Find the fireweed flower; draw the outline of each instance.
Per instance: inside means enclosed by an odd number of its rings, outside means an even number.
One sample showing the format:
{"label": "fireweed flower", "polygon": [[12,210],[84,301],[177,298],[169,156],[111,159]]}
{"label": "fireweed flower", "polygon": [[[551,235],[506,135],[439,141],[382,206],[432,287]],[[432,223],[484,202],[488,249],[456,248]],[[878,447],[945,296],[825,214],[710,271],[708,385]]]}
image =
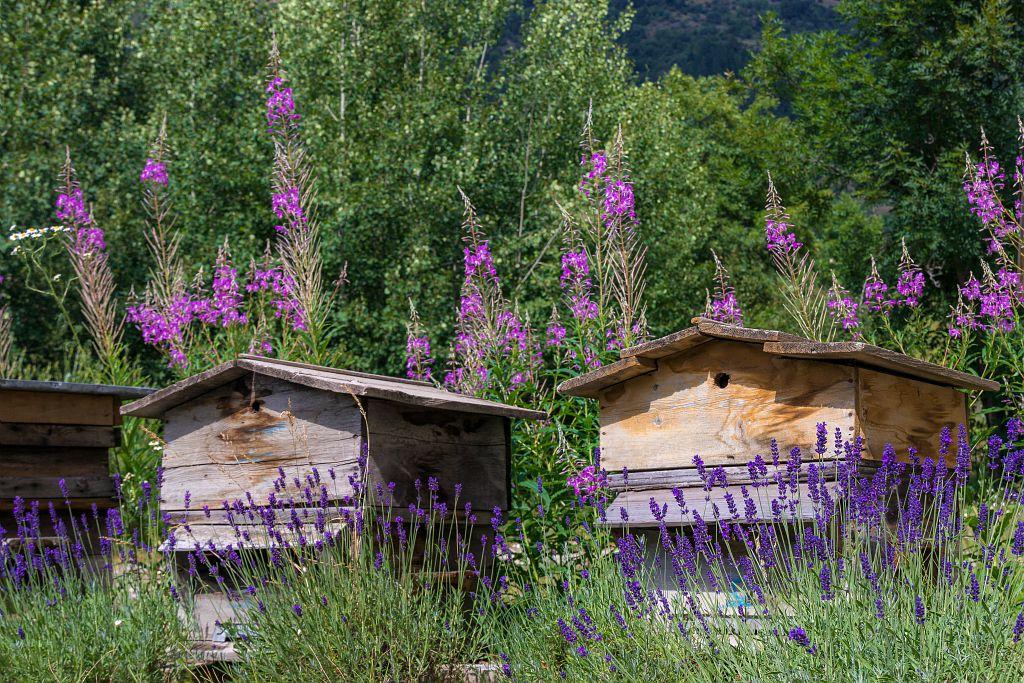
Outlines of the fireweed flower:
{"label": "fireweed flower", "polygon": [[800,249],[803,245],[792,231],[792,226],[789,216],[782,207],[781,200],[769,175],[769,188],[766,206],[765,228],[766,244],[768,251],[777,255],[789,254]]}
{"label": "fireweed flower", "polygon": [[864,302],[872,312],[880,312],[884,314],[888,314],[892,307],[894,302],[888,298],[888,286],[880,276],[874,258],[871,259],[871,271],[864,284]]}
{"label": "fireweed flower", "polygon": [[920,298],[923,293],[925,281],[921,270],[912,259],[906,246],[905,240],[901,242],[902,254],[898,269],[898,275],[896,290],[899,297],[895,302],[899,305],[913,308],[918,306]]}
{"label": "fireweed flower", "polygon": [[167,186],[169,182],[167,171],[164,163],[155,160],[151,158],[147,158],[143,169],[140,175],[140,182],[149,182]]}
{"label": "fireweed flower", "polygon": [[856,330],[860,325],[858,314],[859,304],[838,281],[833,272],[832,277],[832,286],[829,290],[826,304],[830,316],[846,331]]}
{"label": "fireweed flower", "polygon": [[709,293],[705,315],[711,319],[731,325],[743,326],[743,314],[733,288],[730,282],[728,272],[714,250],[712,250],[716,271],[715,277],[716,283],[714,294]]}
{"label": "fireweed flower", "polygon": [[303,331],[307,329],[303,307],[295,297],[295,283],[292,277],[283,271],[280,267],[266,265],[262,268],[254,263],[251,265],[250,280],[245,289],[247,293],[269,292],[271,296],[269,303],[274,308],[274,317],[284,321],[297,331]]}
{"label": "fireweed flower", "polygon": [[585,251],[581,249],[577,251],[570,251],[562,255],[562,272],[560,278],[560,285],[568,298],[573,317],[579,320],[591,320],[598,317],[598,305],[591,298],[592,287],[588,257]]}

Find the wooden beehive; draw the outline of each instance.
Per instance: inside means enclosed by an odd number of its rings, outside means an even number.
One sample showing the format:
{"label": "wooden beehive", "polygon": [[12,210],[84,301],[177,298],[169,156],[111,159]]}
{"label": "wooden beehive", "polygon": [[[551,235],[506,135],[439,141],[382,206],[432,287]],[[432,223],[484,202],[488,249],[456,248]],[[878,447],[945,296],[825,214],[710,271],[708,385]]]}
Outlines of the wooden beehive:
{"label": "wooden beehive", "polygon": [[[357,474],[360,455],[366,453],[365,486],[371,489],[395,483],[389,502],[401,509],[426,494],[415,489],[433,479],[438,482],[437,500],[460,509],[468,502],[478,511],[506,510],[510,504],[510,419],[543,417],[542,413],[445,391],[427,383],[244,355],[208,371],[186,379],[124,407],[123,414],[164,419],[162,511],[173,520],[188,521],[188,534],[181,537],[184,550],[197,542],[208,548],[240,542],[222,507],[237,500],[266,504],[282,471],[288,481],[305,481],[314,469],[326,481],[329,471],[331,505],[347,505],[354,493],[349,477]],[[200,614],[202,637],[216,638],[210,619]],[[259,547],[259,535],[255,532],[246,545]],[[224,596],[210,595],[210,603],[225,603]]]}
{"label": "wooden beehive", "polygon": [[[15,498],[38,502],[44,512],[52,502],[61,515],[67,513],[69,507],[76,512],[90,510],[94,504],[102,511],[116,506],[108,450],[120,443],[121,401],[145,396],[153,390],[144,388],[6,379],[0,379],[0,524],[10,532],[14,527],[12,512]],[[51,534],[49,514],[41,514],[42,534]],[[60,488],[61,479],[69,492],[67,502]],[[93,542],[88,550],[99,550]]]}
{"label": "wooden beehive", "polygon": [[[916,447],[921,458],[937,458],[938,436],[945,426],[954,431],[967,420],[965,390],[997,390],[997,383],[860,342],[820,343],[780,332],[731,326],[696,317],[692,327],[622,351],[620,360],[560,384],[560,393],[598,399],[600,408],[600,440],[602,464],[619,494],[609,508],[608,523],[622,524],[618,508],[625,508],[631,526],[657,526],[649,500],[668,505],[669,521],[687,523],[673,499],[672,488],[703,488],[692,458],[699,455],[707,467],[724,466],[731,486],[714,489],[704,511],[704,519],[711,518],[711,502],[724,509],[724,495],[730,492],[739,499],[739,486],[750,482],[746,465],[759,453],[767,458],[772,437],[785,449],[800,447],[805,463],[816,458],[817,424],[827,423],[831,441],[837,427],[845,439],[864,438],[864,459],[880,461],[884,444],[892,444],[905,461],[908,447]],[[757,516],[771,520],[771,509],[761,509]],[[810,506],[804,506],[797,514],[810,515]],[[955,448],[946,462],[955,465]],[[820,459],[834,458],[831,450]]]}

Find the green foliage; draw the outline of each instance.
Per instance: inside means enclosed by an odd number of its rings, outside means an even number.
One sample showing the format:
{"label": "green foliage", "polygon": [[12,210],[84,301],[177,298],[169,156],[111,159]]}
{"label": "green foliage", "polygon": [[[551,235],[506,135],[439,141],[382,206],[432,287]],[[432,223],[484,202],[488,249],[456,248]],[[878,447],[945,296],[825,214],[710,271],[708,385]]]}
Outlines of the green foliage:
{"label": "green foliage", "polygon": [[[177,607],[164,586],[141,585],[121,578],[108,587],[94,581],[83,580],[63,583],[64,595],[52,587],[27,593],[7,594],[2,602],[6,617],[0,619],[0,661],[4,664],[3,677],[9,680],[37,680],[42,676],[54,681],[67,682],[105,681],[117,682],[174,681],[186,643],[185,635],[177,616]],[[18,628],[24,629],[24,639],[19,635]]]}
{"label": "green foliage", "polygon": [[[770,94],[786,105],[802,135],[814,141],[815,157],[809,158],[807,171],[869,203],[873,212],[885,216],[887,244],[896,246],[902,236],[930,276],[948,291],[975,266],[980,255],[975,225],[963,210],[964,202],[957,192],[963,170],[963,153],[973,146],[982,125],[1006,132],[992,141],[1001,153],[1012,146],[1012,126],[1024,89],[1024,8],[1018,3],[990,0],[974,3],[929,0],[895,3],[872,0],[846,0],[837,6],[849,29],[785,36],[780,21],[766,24],[761,48],[745,74],[755,92]],[[892,268],[899,254],[890,245],[885,268]]]}

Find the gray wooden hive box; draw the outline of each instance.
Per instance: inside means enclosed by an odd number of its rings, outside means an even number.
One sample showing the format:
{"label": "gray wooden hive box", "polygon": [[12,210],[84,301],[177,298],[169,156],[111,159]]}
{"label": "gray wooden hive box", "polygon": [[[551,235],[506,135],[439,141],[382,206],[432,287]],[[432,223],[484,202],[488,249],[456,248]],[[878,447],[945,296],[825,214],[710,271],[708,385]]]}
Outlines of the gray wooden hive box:
{"label": "gray wooden hive box", "polygon": [[[110,462],[110,449],[120,444],[121,407],[122,400],[143,398],[154,390],[145,388],[60,382],[0,379],[0,524],[13,536],[14,524],[12,510],[15,498],[39,502],[44,512],[51,502],[62,515],[69,510],[84,512],[96,505],[101,512],[117,506]],[[49,514],[40,515],[43,534],[51,533]],[[67,502],[60,488],[62,479],[68,493]],[[94,542],[89,552],[99,552]]]}
{"label": "gray wooden hive box", "polygon": [[[241,540],[224,509],[224,504],[265,505],[282,470],[288,482],[305,480],[315,469],[328,486],[331,507],[348,508],[356,496],[349,476],[357,476],[362,452],[367,458],[363,484],[371,491],[394,482],[390,503],[400,509],[420,500],[425,507],[429,479],[438,480],[437,499],[454,508],[457,484],[461,489],[457,499],[459,511],[469,502],[483,526],[495,508],[506,510],[510,505],[511,418],[543,418],[543,413],[449,392],[423,382],[244,355],[181,381],[122,408],[125,415],[164,419],[163,485],[161,491],[161,509],[177,536],[172,555],[180,572],[184,555],[198,544],[205,551],[231,547],[261,549],[275,544],[262,531],[260,522],[236,518],[235,525],[253,532]],[[225,624],[244,622],[245,600],[233,599],[209,581],[195,593],[196,653],[201,659],[232,659],[236,656]]]}
{"label": "gray wooden hive box", "polygon": [[222,515],[204,516],[202,507],[220,511],[224,503],[251,498],[258,504],[265,504],[282,469],[289,480],[304,480],[314,466],[325,480],[330,469],[335,473],[331,495],[340,500],[353,494],[348,476],[357,474],[359,456],[365,447],[367,457],[366,486],[395,484],[393,504],[400,508],[417,501],[416,480],[425,488],[431,476],[439,481],[438,498],[450,506],[455,502],[455,485],[460,484],[459,507],[470,501],[474,510],[508,509],[510,502],[510,419],[515,418],[539,419],[542,413],[445,391],[427,383],[245,355],[186,379],[124,407],[123,414],[165,420],[161,511],[183,519],[186,492],[190,497],[188,518],[194,538],[202,540],[234,539]]}
{"label": "gray wooden hive box", "polygon": [[[713,490],[711,502],[723,509],[727,491],[740,500],[740,486],[750,482],[746,465],[759,453],[767,460],[773,436],[785,453],[792,447],[800,447],[805,463],[816,458],[817,423],[828,423],[830,445],[838,427],[845,439],[864,438],[866,462],[881,460],[883,446],[890,442],[905,461],[909,445],[918,449],[920,458],[937,458],[938,435],[945,426],[955,430],[967,421],[966,391],[998,390],[998,383],[860,342],[820,343],[781,332],[731,326],[696,317],[691,327],[620,352],[620,360],[562,383],[557,389],[563,394],[599,400],[601,462],[618,497],[608,506],[608,524],[623,525],[619,508],[625,509],[630,527],[658,526],[649,505],[651,498],[669,507],[667,520],[684,524],[693,519],[681,515],[671,489],[703,488],[692,458],[699,454],[707,467],[724,466],[731,485]],[[703,492],[686,496],[688,501],[704,501],[703,517],[710,520],[713,511]],[[772,519],[771,509],[759,509],[759,518]],[[798,510],[804,517],[812,515],[809,505]],[[955,465],[954,448],[946,464]],[[834,458],[831,447],[822,460]]]}

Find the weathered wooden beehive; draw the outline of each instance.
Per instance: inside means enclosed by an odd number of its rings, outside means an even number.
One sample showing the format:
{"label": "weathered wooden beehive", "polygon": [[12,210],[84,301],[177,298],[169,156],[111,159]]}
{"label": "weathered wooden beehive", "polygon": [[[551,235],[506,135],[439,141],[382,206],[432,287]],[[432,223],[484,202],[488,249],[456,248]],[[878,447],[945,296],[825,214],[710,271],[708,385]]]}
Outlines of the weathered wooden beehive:
{"label": "weathered wooden beehive", "polygon": [[[110,449],[120,444],[121,401],[146,396],[152,389],[129,387],[5,379],[0,379],[0,524],[10,532],[14,529],[12,510],[15,498],[20,497],[26,501],[39,501],[43,511],[52,503],[61,514],[70,509],[80,512],[89,511],[94,503],[101,511],[116,506],[109,459]],[[49,514],[41,514],[43,535],[51,533]],[[61,489],[61,479],[67,491],[67,503]]]}
{"label": "weathered wooden beehive", "polygon": [[[185,551],[198,541],[204,548],[240,545],[238,536],[222,509],[237,500],[265,505],[283,471],[286,482],[303,481],[314,471],[328,483],[330,505],[350,505],[354,492],[349,478],[358,474],[361,453],[366,457],[363,485],[370,490],[393,483],[388,502],[400,509],[425,497],[428,480],[437,481],[436,500],[463,509],[467,502],[478,511],[506,510],[510,504],[510,419],[543,417],[542,413],[445,391],[427,383],[244,355],[208,371],[185,379],[123,408],[123,414],[164,419],[162,511],[174,521],[188,522],[188,532],[178,539]],[[202,636],[217,641],[216,630],[199,614]],[[246,547],[260,547],[258,532],[245,542]],[[209,596],[210,601],[223,601],[223,596]]]}
{"label": "weathered wooden beehive", "polygon": [[[785,449],[800,447],[805,463],[819,458],[815,452],[818,423],[827,422],[830,440],[838,427],[845,439],[864,438],[864,459],[879,461],[885,444],[892,444],[904,460],[909,446],[917,447],[920,458],[938,458],[938,436],[944,427],[967,423],[965,390],[997,390],[997,383],[860,342],[819,343],[777,331],[742,328],[695,317],[692,327],[622,351],[620,360],[560,384],[560,393],[599,399],[601,463],[618,495],[608,508],[608,524],[623,524],[620,509],[625,509],[630,527],[658,526],[649,501],[667,505],[669,521],[683,524],[693,520],[680,512],[671,490],[704,487],[692,458],[699,455],[707,468],[724,467],[730,486],[714,488],[707,502],[705,494],[686,496],[707,506],[697,511],[710,520],[714,502],[723,510],[726,492],[740,499],[740,486],[750,482],[746,465],[759,453],[767,458],[772,437]],[[758,509],[758,518],[772,519],[771,509]],[[810,505],[803,505],[796,514],[810,515]],[[832,449],[819,459],[835,458]]]}

